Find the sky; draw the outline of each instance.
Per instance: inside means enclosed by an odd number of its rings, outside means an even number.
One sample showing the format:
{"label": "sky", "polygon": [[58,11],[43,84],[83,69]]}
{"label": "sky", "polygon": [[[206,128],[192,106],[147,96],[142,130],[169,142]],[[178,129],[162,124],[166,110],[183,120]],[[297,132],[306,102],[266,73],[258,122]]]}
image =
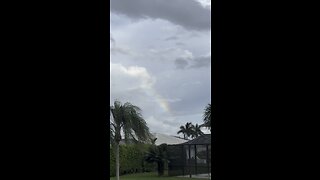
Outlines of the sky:
{"label": "sky", "polygon": [[[141,108],[143,117],[146,121],[149,127],[151,132],[167,134],[168,135],[177,135],[180,126],[190,122],[194,124],[203,124],[203,114],[205,106],[211,102],[211,0],[110,0],[110,57],[110,106],[116,99],[123,103],[129,102]],[[205,133],[209,133],[210,131],[202,129]]]}

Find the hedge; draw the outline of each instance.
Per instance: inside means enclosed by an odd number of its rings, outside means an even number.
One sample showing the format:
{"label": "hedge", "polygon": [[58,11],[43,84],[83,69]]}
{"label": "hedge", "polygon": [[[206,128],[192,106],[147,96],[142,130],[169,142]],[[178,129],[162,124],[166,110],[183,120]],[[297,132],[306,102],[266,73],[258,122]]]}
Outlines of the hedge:
{"label": "hedge", "polygon": [[[142,144],[133,144],[129,145],[120,145],[120,155],[119,153],[120,159],[120,175],[133,173],[142,172],[148,172],[155,171],[156,169],[156,165],[151,163],[148,163],[144,161],[144,156],[150,145]],[[110,148],[110,177],[116,176],[115,148],[111,147]]]}

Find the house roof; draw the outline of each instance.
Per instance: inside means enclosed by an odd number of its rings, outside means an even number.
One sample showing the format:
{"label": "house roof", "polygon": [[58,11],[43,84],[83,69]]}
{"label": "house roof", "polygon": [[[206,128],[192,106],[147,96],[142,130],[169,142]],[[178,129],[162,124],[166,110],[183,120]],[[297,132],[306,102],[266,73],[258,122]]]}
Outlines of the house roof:
{"label": "house roof", "polygon": [[[184,143],[188,141],[188,140],[183,139],[178,137],[168,135],[159,133],[152,133],[153,138],[157,138],[155,142],[155,145],[159,145],[164,143],[168,145],[171,145]],[[133,141],[128,140],[128,142],[126,143],[124,139],[123,138],[120,142],[120,144],[127,144],[134,143]]]}
{"label": "house roof", "polygon": [[155,142],[156,145],[159,145],[165,143],[169,145],[175,144],[179,144],[187,142],[187,140],[186,140],[172,136],[159,133],[153,133],[151,134],[155,137],[153,138],[157,138],[157,140]]}
{"label": "house roof", "polygon": [[211,144],[211,134],[205,134],[203,135],[198,137],[194,139],[187,142],[181,144]]}

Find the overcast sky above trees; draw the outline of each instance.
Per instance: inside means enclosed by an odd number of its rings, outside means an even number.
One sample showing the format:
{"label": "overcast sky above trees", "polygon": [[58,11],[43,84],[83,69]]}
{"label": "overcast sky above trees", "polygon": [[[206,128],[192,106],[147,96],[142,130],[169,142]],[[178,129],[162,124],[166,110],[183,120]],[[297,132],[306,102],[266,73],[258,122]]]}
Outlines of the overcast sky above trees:
{"label": "overcast sky above trees", "polygon": [[144,117],[151,131],[175,136],[180,126],[188,122],[201,124],[205,106],[211,102],[211,5],[210,0],[110,0],[110,9],[110,51],[111,59],[110,63],[111,73],[111,106],[116,99],[122,102],[129,102],[140,107]]}

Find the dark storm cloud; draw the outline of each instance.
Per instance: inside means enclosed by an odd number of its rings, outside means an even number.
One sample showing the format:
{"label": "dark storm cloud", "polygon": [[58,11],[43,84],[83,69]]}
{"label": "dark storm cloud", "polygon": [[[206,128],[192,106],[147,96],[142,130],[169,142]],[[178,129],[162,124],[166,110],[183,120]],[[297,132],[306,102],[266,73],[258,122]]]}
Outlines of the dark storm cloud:
{"label": "dark storm cloud", "polygon": [[110,3],[112,12],[124,14],[131,18],[152,18],[156,19],[159,18],[167,20],[171,22],[182,26],[188,29],[201,30],[211,30],[211,12],[209,9],[205,8],[198,2],[194,0],[111,0]]}
{"label": "dark storm cloud", "polygon": [[188,61],[182,58],[179,58],[175,60],[175,64],[177,69],[184,69],[187,65],[188,67]]}

